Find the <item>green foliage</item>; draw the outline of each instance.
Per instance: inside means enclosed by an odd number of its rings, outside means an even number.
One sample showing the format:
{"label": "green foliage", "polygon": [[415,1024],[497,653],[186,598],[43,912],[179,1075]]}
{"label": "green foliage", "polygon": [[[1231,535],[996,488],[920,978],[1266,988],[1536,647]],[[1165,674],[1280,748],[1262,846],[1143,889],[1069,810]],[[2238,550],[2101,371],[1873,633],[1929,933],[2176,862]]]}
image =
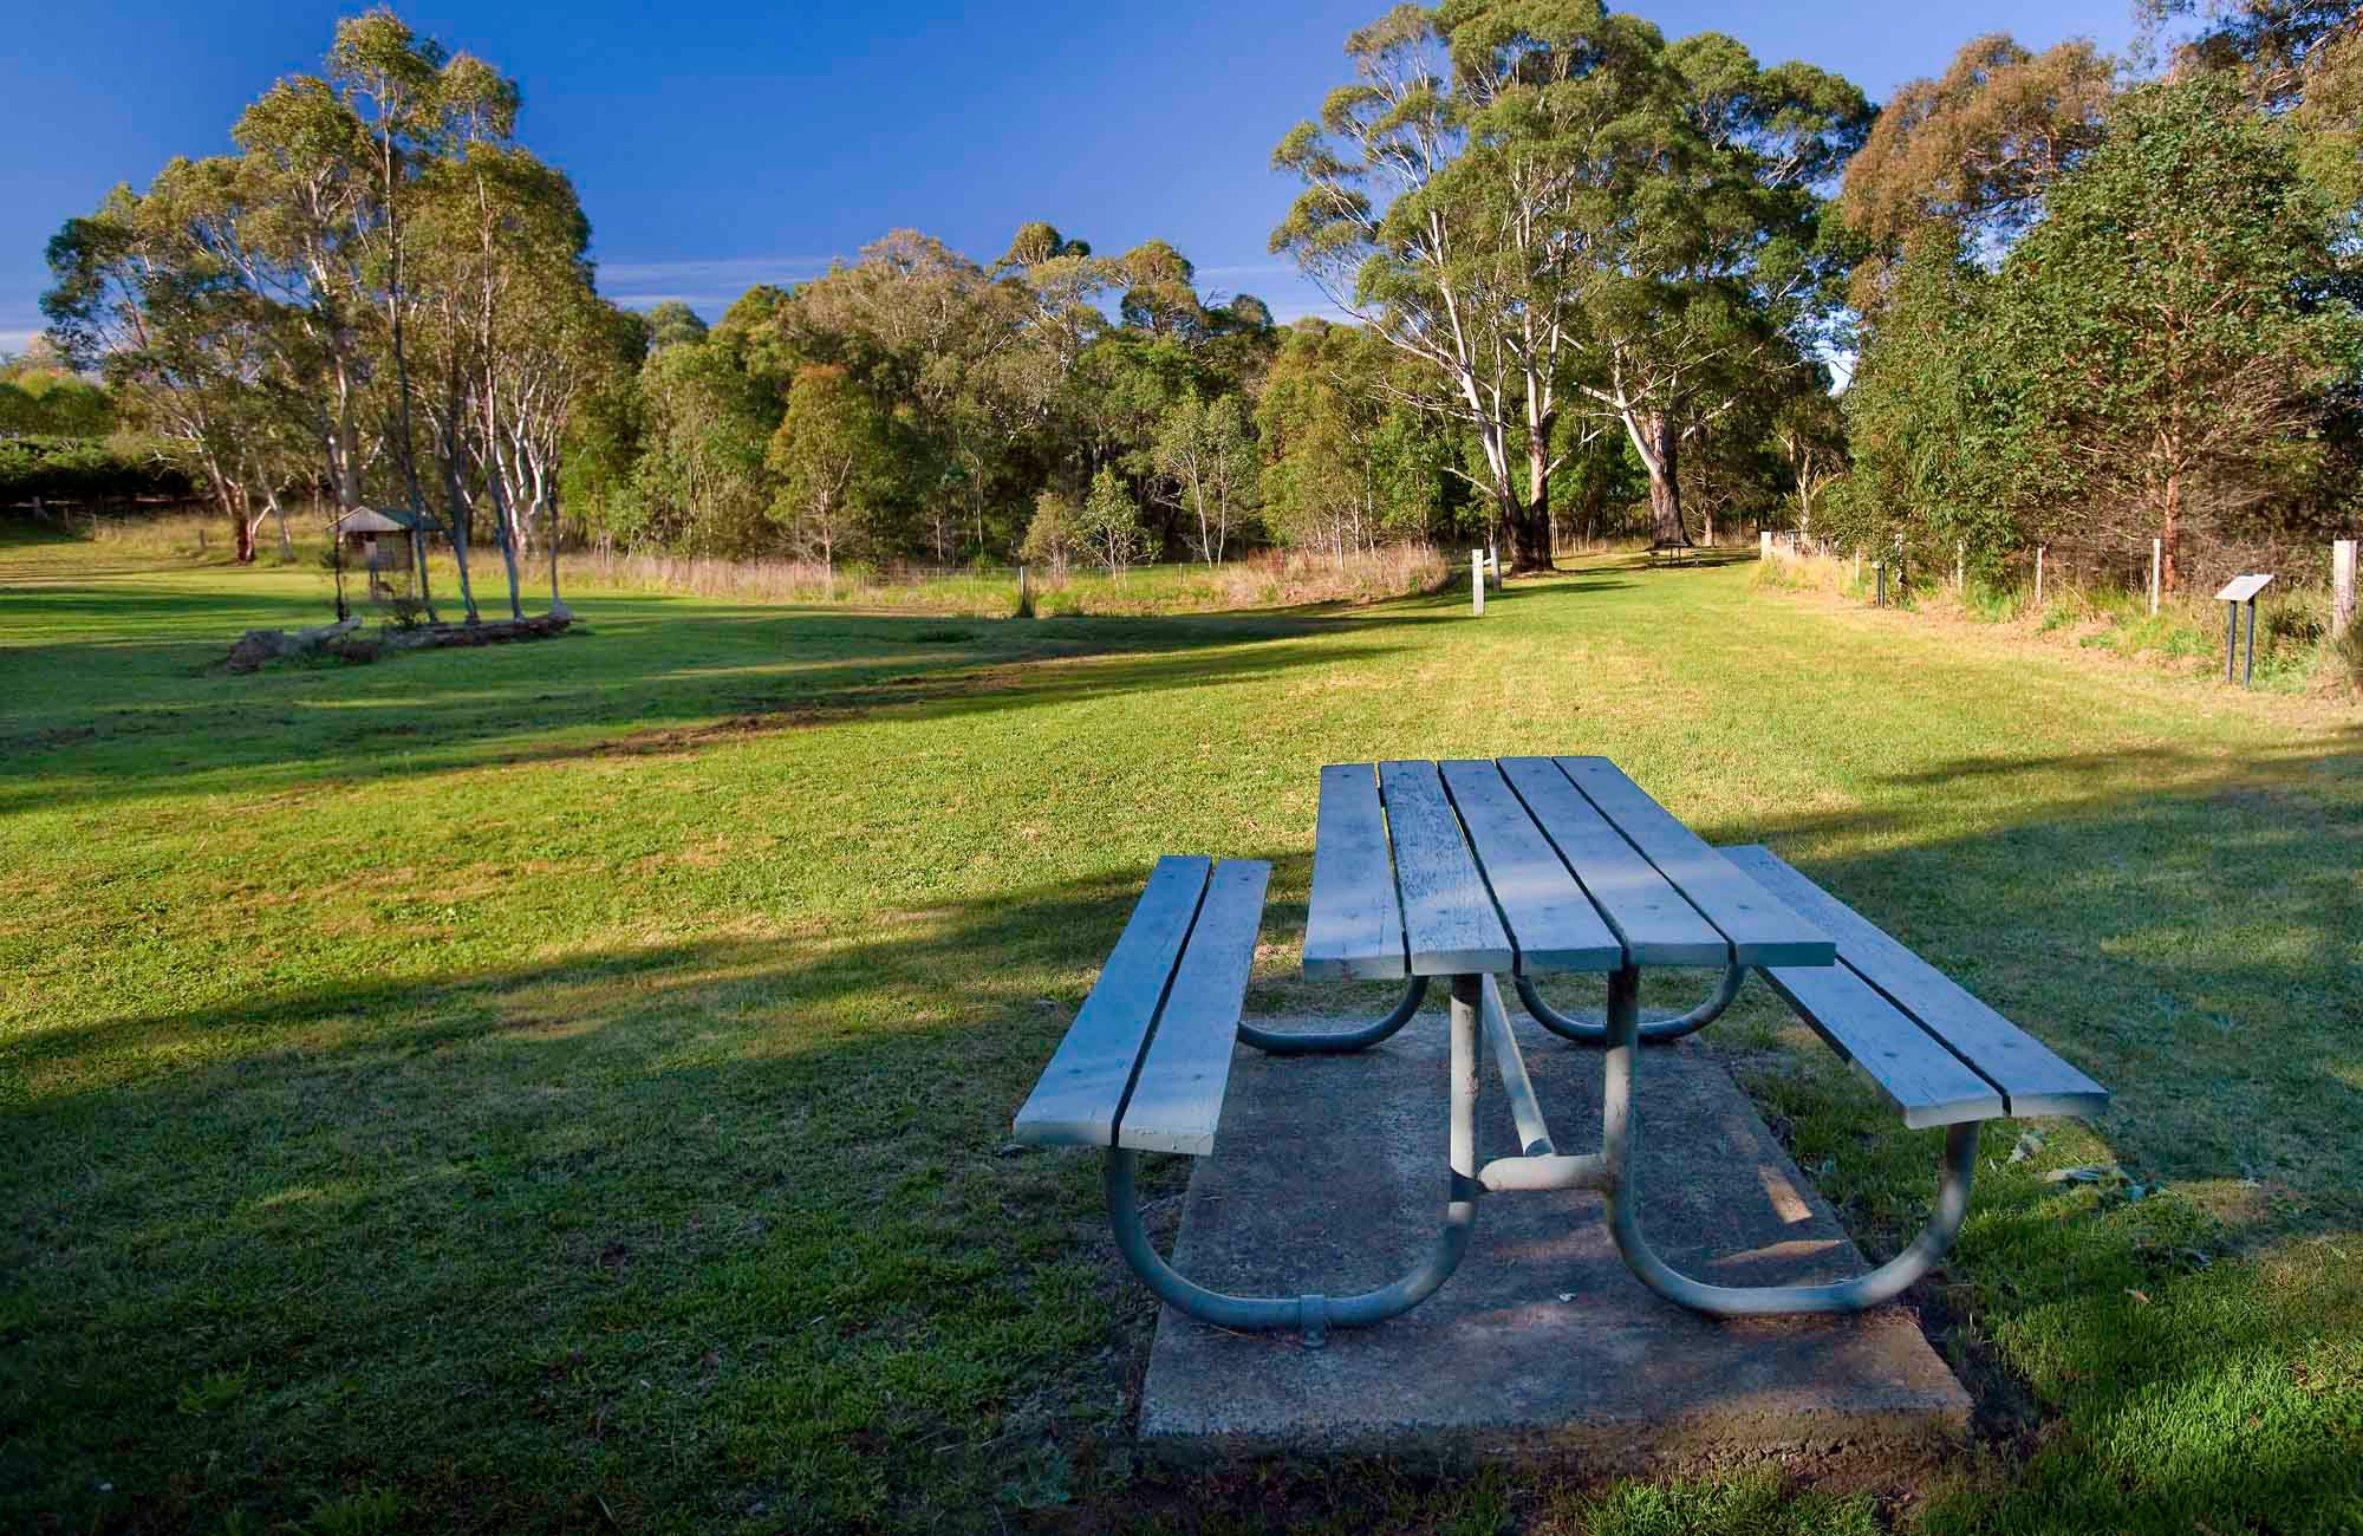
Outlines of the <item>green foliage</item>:
{"label": "green foliage", "polygon": [[679,342],[652,352],[639,378],[643,449],[634,472],[636,504],[645,520],[641,526],[653,539],[701,554],[744,555],[762,550],[768,542],[772,498],[765,470],[765,451],[779,418],[770,392],[748,375],[730,348],[714,342]]}
{"label": "green foliage", "polygon": [[1112,467],[1103,465],[1094,475],[1087,493],[1075,514],[1074,533],[1076,543],[1113,574],[1118,574],[1142,556],[1145,540],[1137,504]]}
{"label": "green foliage", "polygon": [[664,300],[651,307],[642,318],[647,332],[647,350],[652,354],[675,346],[702,342],[708,337],[708,327],[689,305],[679,300]]}
{"label": "green foliage", "polygon": [[2017,417],[2023,382],[2012,357],[1996,347],[1996,280],[1956,254],[1950,234],[1927,230],[1909,247],[1869,328],[1860,363],[1843,401],[1853,459],[1851,476],[1832,489],[1823,534],[1841,547],[1882,551],[1913,543],[1925,562],[1965,541],[1983,563],[2001,558],[2024,537],[2018,515],[2036,487]]}
{"label": "green foliage", "polygon": [[2322,463],[2311,442],[2331,387],[2357,360],[2363,337],[2353,306],[2322,288],[2336,261],[2330,209],[2300,173],[2286,128],[2254,115],[2227,85],[2208,78],[2140,89],[2117,104],[2104,142],[2053,190],[2048,217],[2015,248],[2004,265],[1997,331],[2026,378],[2023,430],[2032,445],[2047,530],[2132,554],[2153,534],[2166,539],[2170,588],[2185,531],[2238,534],[2246,511],[2264,503],[2285,510]]}
{"label": "green foliage", "polygon": [[1389,542],[1439,536],[1446,495],[1443,467],[1458,446],[1439,436],[1420,414],[1390,398],[1391,375],[1403,366],[1383,341],[1364,328],[1307,319],[1287,329],[1267,377],[1255,418],[1264,457],[1259,481],[1266,527],[1283,546],[1341,553]]}
{"label": "green foliage", "polygon": [[1081,514],[1072,497],[1054,488],[1045,488],[1038,496],[1019,551],[1020,561],[1058,573],[1065,571],[1078,544]]}
{"label": "green foliage", "polygon": [[[2291,126],[2259,114],[2225,79],[2204,74],[2123,94],[2071,160],[1984,196],[2032,228],[1995,261],[1970,260],[1961,243],[1972,216],[1920,219],[1891,254],[1866,325],[1860,365],[1846,399],[1854,471],[1832,507],[1838,541],[1879,550],[1902,540],[1917,564],[1949,565],[1958,545],[1988,574],[2017,549],[2043,543],[2093,569],[2144,570],[2152,538],[2163,540],[2169,590],[2228,550],[2291,537],[2341,516],[2351,472],[2345,415],[2363,345],[2363,322],[2345,289],[2339,221],[2301,166]],[[2020,206],[2039,191],[2045,216],[2033,222]]]}
{"label": "green foliage", "polygon": [[1838,248],[1821,234],[1822,189],[1864,134],[1871,110],[1853,85],[1803,62],[1764,67],[1735,39],[1712,32],[1670,43],[1647,21],[1594,6],[1454,0],[1433,10],[1403,5],[1347,41],[1358,77],[1282,140],[1273,158],[1306,185],[1271,242],[1415,365],[1420,399],[1436,422],[1476,436],[1472,480],[1491,500],[1515,561],[1531,569],[1548,562],[1550,478],[1560,461],[1564,412],[1611,420],[1632,440],[1649,477],[1657,538],[1684,543],[1681,458],[1743,400],[1797,382],[1802,351],[1837,298]]}
{"label": "green foliage", "polygon": [[1190,541],[1199,558],[1211,565],[1221,561],[1231,543],[1244,535],[1258,499],[1256,446],[1247,414],[1236,394],[1203,401],[1193,394],[1177,402],[1160,422],[1149,452],[1152,464],[1185,517],[1185,528],[1194,526]]}
{"label": "green foliage", "polygon": [[0,440],[21,436],[104,437],[115,428],[114,404],[105,388],[64,369],[33,358],[11,359],[0,355]]}
{"label": "green foliage", "polygon": [[0,506],[38,499],[47,502],[120,502],[143,498],[185,498],[194,492],[189,465],[171,444],[136,438],[16,436],[0,438]]}
{"label": "green foliage", "polygon": [[901,490],[899,475],[907,458],[897,450],[892,423],[848,378],[841,366],[815,365],[800,370],[789,392],[786,412],[770,443],[766,461],[778,487],[771,514],[803,549],[833,569],[840,557],[862,555],[894,542],[888,520]]}

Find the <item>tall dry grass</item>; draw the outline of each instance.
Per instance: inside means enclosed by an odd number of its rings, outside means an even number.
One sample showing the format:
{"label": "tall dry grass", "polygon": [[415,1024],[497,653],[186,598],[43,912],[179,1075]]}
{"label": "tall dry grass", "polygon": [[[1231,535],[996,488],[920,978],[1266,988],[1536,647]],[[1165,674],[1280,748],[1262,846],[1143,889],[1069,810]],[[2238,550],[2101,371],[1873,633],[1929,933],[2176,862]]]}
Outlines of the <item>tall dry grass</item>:
{"label": "tall dry grass", "polygon": [[[1037,614],[1137,615],[1373,601],[1436,588],[1448,578],[1447,561],[1426,545],[1400,545],[1336,557],[1304,553],[1266,552],[1211,567],[1197,564],[1136,567],[1116,575],[1077,567],[1032,572],[1031,587]],[[583,551],[561,554],[561,582],[567,588],[677,593],[741,601],[847,605],[980,617],[1013,614],[1020,603],[1016,568],[888,573],[844,566],[832,572],[815,561],[747,560]]]}
{"label": "tall dry grass", "polygon": [[[1894,606],[2017,628],[2087,649],[2148,658],[2196,673],[2220,673],[2224,659],[2224,609],[2202,590],[2169,597],[2152,614],[2146,592],[2049,570],[2039,605],[2029,579],[1989,581],[1973,576],[1957,588],[1950,568],[1909,570],[1909,586],[1890,584],[1888,598]],[[2351,693],[2363,689],[2363,641],[2330,640],[2327,587],[2298,579],[2277,582],[2257,605],[2255,684],[2285,692]],[[1865,603],[1875,598],[1875,567],[1848,555],[1785,551],[1776,546],[1774,556],[1759,563],[1753,580],[1763,587],[1826,592]]]}

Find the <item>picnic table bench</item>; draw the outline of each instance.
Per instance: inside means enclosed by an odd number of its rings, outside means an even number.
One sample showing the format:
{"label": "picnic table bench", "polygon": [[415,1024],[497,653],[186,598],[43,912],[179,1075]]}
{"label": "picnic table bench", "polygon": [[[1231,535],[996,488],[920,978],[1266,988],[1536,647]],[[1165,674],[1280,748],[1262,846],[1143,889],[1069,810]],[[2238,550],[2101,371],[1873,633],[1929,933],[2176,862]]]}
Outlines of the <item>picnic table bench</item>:
{"label": "picnic table bench", "polygon": [[[1925,1273],[1952,1244],[1967,1210],[1980,1124],[1992,1118],[2096,1115],[2108,1101],[2099,1085],[1764,847],[1710,847],[1604,757],[1336,764],[1322,770],[1303,970],[1308,979],[1402,980],[1402,999],[1384,1018],[1326,1033],[1270,1031],[1241,1020],[1270,866],[1254,859],[1160,858],[1100,977],[1014,1123],[1019,1142],[1103,1148],[1111,1222],[1124,1257],[1158,1296],[1193,1317],[1238,1329],[1299,1328],[1317,1342],[1329,1327],[1373,1324],[1406,1311],[1444,1284],[1467,1250],[1480,1194],[1563,1188],[1598,1189],[1617,1250],[1641,1281],[1676,1303],[1718,1316],[1859,1310],[1889,1300]],[[1942,1127],[1946,1135],[1935,1211],[1919,1235],[1891,1260],[1849,1280],[1814,1285],[1720,1287],[1677,1272],[1653,1252],[1641,1228],[1632,1173],[1637,1047],[1699,1029],[1723,1011],[1752,972],[1881,1091],[1909,1128]],[[1352,1296],[1251,1297],[1222,1294],[1180,1275],[1153,1248],[1140,1215],[1134,1181],[1140,1152],[1211,1153],[1236,1042],[1281,1054],[1367,1050],[1408,1024],[1434,977],[1450,986],[1445,1215],[1431,1251],[1394,1283]],[[1598,1152],[1560,1153],[1532,1086],[1499,989],[1506,974],[1537,1021],[1575,1043],[1603,1049],[1604,1117]],[[1645,1022],[1638,1004],[1641,974],[1648,968],[1720,968],[1716,992],[1687,1013]],[[1474,1120],[1482,1055],[1492,1056],[1522,1150],[1477,1166]],[[1603,975],[1607,1006],[1598,1020],[1559,1011],[1541,999],[1535,979],[1557,973]]]}

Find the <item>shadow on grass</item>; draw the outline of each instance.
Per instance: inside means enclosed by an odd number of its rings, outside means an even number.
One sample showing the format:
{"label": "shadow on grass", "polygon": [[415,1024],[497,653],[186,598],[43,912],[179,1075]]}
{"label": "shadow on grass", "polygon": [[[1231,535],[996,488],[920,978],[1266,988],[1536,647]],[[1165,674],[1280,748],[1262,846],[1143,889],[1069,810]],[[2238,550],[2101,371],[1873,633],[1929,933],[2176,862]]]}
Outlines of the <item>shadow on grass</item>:
{"label": "shadow on grass", "polygon": [[531,646],[404,657],[400,664],[190,677],[190,641],[104,642],[0,649],[0,665],[45,680],[42,692],[11,709],[0,734],[0,813],[160,794],[270,789],[305,777],[353,780],[623,753],[686,751],[719,739],[852,719],[887,709],[909,717],[973,714],[1127,693],[1215,686],[1306,666],[1335,666],[1389,652],[1388,629],[1429,620],[1425,604],[1157,619],[974,620],[615,600],[584,604],[589,632]]}
{"label": "shadow on grass", "polygon": [[[1091,1158],[1008,1151],[1005,1128],[1123,922],[1136,883],[1101,879],[926,910],[853,914],[837,929],[689,942],[267,995],[230,1008],[128,1014],[0,1046],[0,1189],[0,1510],[77,1529],[172,1529],[311,1518],[385,1498],[410,1525],[485,1530],[666,1526],[833,1529],[1145,1526],[1175,1511],[1269,1529],[1434,1528],[1501,1497],[1499,1481],[1415,1480],[1369,1465],[1145,1475],[1129,1470],[1129,1399],[1153,1314],[1109,1252]],[[2308,1245],[2351,1229],[2357,1146],[2358,763],[2349,751],[2314,752],[2239,765],[2188,757],[1964,763],[1946,778],[2002,785],[2021,817],[1933,831],[1873,812],[1699,829],[1717,841],[1764,840],[2109,1083],[2119,1100],[2096,1138],[2067,1130],[2015,1163],[2016,1127],[1990,1131],[1976,1215],[1942,1288],[1968,1339],[2025,1380],[2050,1419],[2028,1461],[2000,1452],[1935,1501],[1932,1529],[2336,1530],[2362,1494],[2353,1444],[2363,1301],[2351,1266]],[[1815,1053],[1749,1075],[1800,1156],[1879,1242],[1925,1202],[1930,1151]],[[2044,1178],[2051,1168],[2117,1158],[2141,1181],[2238,1182],[2238,1149],[2255,1155],[2259,1208]],[[1283,850],[1267,940],[1292,945],[1305,861]],[[1518,1494],[1532,1529],[1554,1527],[1581,1474],[1549,1473]],[[1803,1530],[1755,1516],[1629,1524],[1631,1530]]]}

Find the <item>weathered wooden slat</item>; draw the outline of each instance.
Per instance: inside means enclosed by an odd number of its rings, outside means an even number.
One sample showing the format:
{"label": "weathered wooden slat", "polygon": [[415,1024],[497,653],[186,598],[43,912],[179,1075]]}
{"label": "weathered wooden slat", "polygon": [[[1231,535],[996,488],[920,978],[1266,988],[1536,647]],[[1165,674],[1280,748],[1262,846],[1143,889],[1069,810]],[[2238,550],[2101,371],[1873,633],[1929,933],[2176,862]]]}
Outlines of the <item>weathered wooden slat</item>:
{"label": "weathered wooden slat", "polygon": [[1014,1123],[1014,1136],[1020,1143],[1110,1146],[1122,1104],[1206,887],[1212,861],[1200,856],[1166,856],[1159,860],[1101,974]]}
{"label": "weathered wooden slat", "polygon": [[1631,963],[1640,966],[1721,966],[1731,961],[1730,943],[1591,804],[1548,757],[1501,758],[1500,771],[1626,947]]}
{"label": "weathered wooden slat", "polygon": [[2109,1096],[2104,1088],[1944,974],[1763,847],[1726,849],[1730,858],[1778,897],[1835,937],[1840,960],[1915,1021],[1926,1032],[1998,1088],[2012,1116],[2091,1116],[2106,1108]]}
{"label": "weathered wooden slat", "polygon": [[1775,897],[1664,809],[1606,757],[1563,757],[1555,760],[1570,780],[1730,942],[1735,962],[1754,966],[1831,964],[1835,950],[1831,937]]}
{"label": "weathered wooden slat", "polygon": [[1433,761],[1390,761],[1380,764],[1381,793],[1391,830],[1410,972],[1415,975],[1450,975],[1510,970],[1514,956],[1509,938],[1488,892]]}
{"label": "weathered wooden slat", "polygon": [[1765,968],[1760,973],[1840,1056],[1864,1072],[1902,1113],[1906,1126],[1916,1128],[2000,1118],[2008,1111],[2002,1095],[1847,967],[1834,965]]}
{"label": "weathered wooden slat", "polygon": [[1614,970],[1623,964],[1624,947],[1492,761],[1458,760],[1441,764],[1442,777],[1512,941],[1520,973]]}
{"label": "weathered wooden slat", "polygon": [[1325,766],[1321,772],[1312,881],[1303,957],[1303,974],[1310,979],[1389,979],[1407,975],[1403,923],[1374,766],[1366,763]]}
{"label": "weathered wooden slat", "polygon": [[1117,1145],[1135,1150],[1200,1155],[1212,1152],[1230,1071],[1243,999],[1252,966],[1270,867],[1263,861],[1227,860],[1216,866],[1118,1124]]}

